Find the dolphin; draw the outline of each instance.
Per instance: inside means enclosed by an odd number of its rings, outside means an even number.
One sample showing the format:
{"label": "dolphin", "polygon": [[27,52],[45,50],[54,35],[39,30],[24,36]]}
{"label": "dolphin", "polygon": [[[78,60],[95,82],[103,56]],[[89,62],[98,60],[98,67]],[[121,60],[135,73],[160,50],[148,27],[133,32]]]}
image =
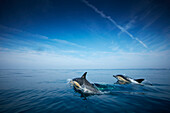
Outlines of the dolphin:
{"label": "dolphin", "polygon": [[82,76],[81,78],[75,78],[70,81],[70,82],[73,86],[75,90],[81,93],[88,94],[99,94],[100,92],[95,85],[90,83],[86,78],[86,76],[87,72],[85,72]]}
{"label": "dolphin", "polygon": [[122,84],[134,83],[138,84],[142,82],[143,81],[145,80],[143,79],[133,79],[129,77],[121,75],[113,75],[113,77],[114,77],[118,80],[117,83]]}

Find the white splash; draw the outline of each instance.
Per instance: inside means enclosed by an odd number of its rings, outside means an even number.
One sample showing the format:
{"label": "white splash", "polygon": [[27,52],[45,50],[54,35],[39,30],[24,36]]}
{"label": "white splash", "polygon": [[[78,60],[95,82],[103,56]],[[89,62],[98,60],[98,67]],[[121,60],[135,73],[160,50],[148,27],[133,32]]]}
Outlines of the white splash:
{"label": "white splash", "polygon": [[73,80],[71,79],[67,79],[67,84],[71,84],[69,83]]}
{"label": "white splash", "polygon": [[141,84],[139,83],[133,79],[129,78],[128,78],[131,82],[137,84]]}

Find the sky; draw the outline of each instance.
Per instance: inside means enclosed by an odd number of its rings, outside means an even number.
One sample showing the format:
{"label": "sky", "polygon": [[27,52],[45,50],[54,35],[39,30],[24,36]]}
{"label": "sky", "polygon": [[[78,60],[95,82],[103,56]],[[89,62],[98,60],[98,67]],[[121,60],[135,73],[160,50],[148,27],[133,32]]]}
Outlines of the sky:
{"label": "sky", "polygon": [[123,69],[158,68],[166,68],[170,69],[170,13],[170,0],[0,0],[0,69]]}

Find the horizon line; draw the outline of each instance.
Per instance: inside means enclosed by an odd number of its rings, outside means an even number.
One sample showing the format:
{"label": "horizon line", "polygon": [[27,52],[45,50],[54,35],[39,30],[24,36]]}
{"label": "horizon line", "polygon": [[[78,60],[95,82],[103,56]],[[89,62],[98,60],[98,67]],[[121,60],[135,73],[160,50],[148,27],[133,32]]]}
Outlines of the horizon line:
{"label": "horizon line", "polygon": [[40,69],[36,68],[30,69],[32,68],[27,68],[23,69],[25,68],[21,69],[14,69],[10,68],[12,69],[9,69],[5,68],[7,69],[3,68],[5,69],[0,68],[0,70],[82,70],[80,69],[85,70],[170,70],[170,68],[108,68],[104,69],[96,68],[97,69],[93,68],[89,69],[88,68],[84,68],[78,69],[74,68],[70,69],[72,68],[68,68],[64,69],[63,67],[63,69],[55,68],[57,69],[53,68],[50,69],[46,68],[43,69],[41,67]]}

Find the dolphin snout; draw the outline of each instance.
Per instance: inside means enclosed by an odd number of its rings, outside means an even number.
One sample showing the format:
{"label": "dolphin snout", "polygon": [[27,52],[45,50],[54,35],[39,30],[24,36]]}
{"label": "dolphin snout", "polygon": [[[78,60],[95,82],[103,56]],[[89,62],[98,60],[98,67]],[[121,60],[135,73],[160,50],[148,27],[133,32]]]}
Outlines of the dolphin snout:
{"label": "dolphin snout", "polygon": [[114,75],[112,76],[116,78],[116,75]]}

